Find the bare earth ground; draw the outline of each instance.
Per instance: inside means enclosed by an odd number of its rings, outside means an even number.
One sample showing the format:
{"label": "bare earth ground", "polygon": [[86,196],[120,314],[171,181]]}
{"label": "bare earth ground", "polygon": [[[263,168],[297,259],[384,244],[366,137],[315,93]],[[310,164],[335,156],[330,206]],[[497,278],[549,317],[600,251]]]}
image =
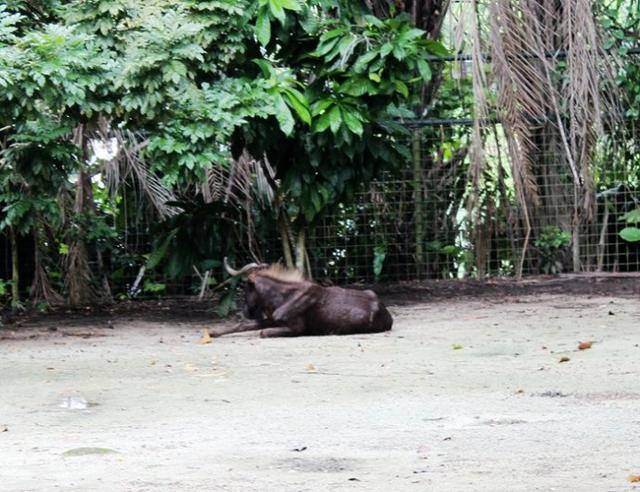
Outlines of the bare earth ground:
{"label": "bare earth ground", "polygon": [[[607,491],[640,490],[640,485],[628,482],[629,475],[640,474],[640,304],[637,296],[638,280],[631,280],[627,289],[596,290],[578,295],[566,288],[479,297],[438,295],[426,290],[419,305],[419,294],[388,295],[396,322],[390,334],[361,336],[260,339],[254,334],[239,334],[199,344],[200,330],[212,324],[198,319],[149,321],[117,315],[110,329],[104,317],[77,319],[71,324],[55,316],[0,330],[0,350],[0,490],[5,491],[427,491],[532,491],[536,490]],[[576,350],[580,341],[594,341],[591,349]]]}

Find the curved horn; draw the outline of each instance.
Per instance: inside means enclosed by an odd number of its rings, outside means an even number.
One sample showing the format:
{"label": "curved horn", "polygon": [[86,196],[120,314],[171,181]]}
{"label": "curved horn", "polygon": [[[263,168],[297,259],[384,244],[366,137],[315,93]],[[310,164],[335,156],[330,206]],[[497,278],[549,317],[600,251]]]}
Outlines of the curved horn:
{"label": "curved horn", "polygon": [[261,266],[257,263],[250,263],[246,265],[239,270],[232,269],[228,263],[227,257],[224,257],[223,263],[225,269],[229,275],[234,276],[242,275],[248,271]]}

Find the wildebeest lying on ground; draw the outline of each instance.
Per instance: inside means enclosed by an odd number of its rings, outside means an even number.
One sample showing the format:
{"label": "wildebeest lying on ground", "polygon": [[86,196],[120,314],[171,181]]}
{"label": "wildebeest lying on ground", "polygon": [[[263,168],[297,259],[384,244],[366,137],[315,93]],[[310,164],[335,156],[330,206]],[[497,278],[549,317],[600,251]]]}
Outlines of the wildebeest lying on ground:
{"label": "wildebeest lying on ground", "polygon": [[338,335],[383,332],[391,329],[393,320],[389,312],[373,291],[365,290],[346,289],[338,287],[324,287],[305,279],[299,271],[285,268],[278,264],[269,265],[252,263],[239,270],[232,269],[224,258],[225,267],[230,275],[236,276],[246,274],[244,316],[251,320],[226,329],[213,330],[210,336],[215,336],[244,331],[261,330],[260,337],[319,335]]}

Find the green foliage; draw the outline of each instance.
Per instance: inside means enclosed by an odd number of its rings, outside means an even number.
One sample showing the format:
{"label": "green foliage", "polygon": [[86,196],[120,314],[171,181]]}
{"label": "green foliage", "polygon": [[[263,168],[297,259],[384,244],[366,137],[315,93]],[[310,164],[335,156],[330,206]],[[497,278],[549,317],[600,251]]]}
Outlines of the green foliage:
{"label": "green foliage", "polygon": [[381,273],[387,253],[387,249],[385,245],[379,245],[374,248],[374,256],[373,265],[374,275],[377,281]]}
{"label": "green foliage", "polygon": [[162,263],[167,274],[172,278],[191,273],[194,266],[204,271],[221,265],[221,259],[233,250],[236,237],[234,218],[236,210],[229,205],[221,202],[204,203],[199,200],[189,202],[176,202],[171,205],[181,208],[182,212],[160,224],[156,232],[153,250],[149,256],[146,266],[150,269],[158,268]]}
{"label": "green foliage", "polygon": [[[251,127],[243,127],[241,140],[255,156],[266,154],[281,180],[280,192],[285,197],[290,218],[300,226],[311,223],[342,200],[346,200],[368,180],[386,170],[393,170],[408,154],[408,149],[402,145],[405,129],[395,121],[399,113],[406,114],[417,88],[432,76],[425,58],[427,54],[446,52],[440,43],[426,40],[423,31],[411,27],[408,17],[399,16],[383,20],[349,10],[339,17],[330,16],[325,2],[312,2],[314,8],[307,8],[295,13],[298,23],[286,21],[278,32],[277,39],[288,42],[285,50],[270,42],[267,46],[270,62],[259,61],[263,77],[267,78],[270,94],[276,102],[276,126],[271,119],[253,121]],[[306,127],[311,122],[311,131]]]}
{"label": "green foliage", "polygon": [[258,0],[258,9],[255,24],[255,33],[258,40],[264,47],[271,41],[271,23],[277,21],[284,27],[287,20],[287,11],[300,12],[302,8],[298,0]]}
{"label": "green foliage", "polygon": [[236,292],[237,280],[234,280],[232,284],[227,291],[222,297],[220,301],[214,310],[217,315],[221,317],[225,317],[237,309],[236,297],[235,292]]}
{"label": "green foliage", "polygon": [[620,237],[626,241],[631,242],[636,242],[640,241],[640,228],[636,227],[625,227],[619,232]]}
{"label": "green foliage", "polygon": [[560,230],[558,227],[546,227],[539,236],[540,237],[533,242],[535,246],[546,251],[552,251],[569,245],[571,241],[571,236],[569,232]]}
{"label": "green foliage", "polygon": [[[441,44],[426,39],[424,32],[412,27],[406,15],[381,20],[370,15],[364,3],[322,0],[178,0],[84,0],[37,2],[11,1],[0,6],[0,134],[5,143],[0,154],[0,230],[12,225],[20,235],[46,230],[52,255],[63,261],[73,241],[82,240],[90,244],[93,253],[113,251],[114,269],[120,276],[142,260],[141,253],[127,254],[121,250],[117,229],[123,227],[123,204],[107,190],[94,186],[93,206],[79,213],[69,211],[79,172],[90,180],[101,168],[91,161],[86,141],[104,120],[113,128],[135,131],[146,138],[140,156],[176,195],[183,197],[182,212],[159,226],[154,248],[146,261],[148,269],[162,269],[172,278],[192,271],[194,265],[203,270],[211,269],[237,241],[237,209],[219,202],[207,204],[194,194],[212,167],[225,167],[244,149],[257,158],[266,156],[276,172],[277,194],[297,229],[312,223],[381,172],[395,169],[408,152],[401,144],[403,128],[397,120],[408,115],[422,84],[433,76],[425,55],[444,52]],[[380,274],[386,253],[378,248],[373,270]],[[143,286],[149,292],[160,288],[161,281]],[[220,309],[234,306],[232,297]]]}
{"label": "green foliage", "polygon": [[621,219],[626,221],[627,224],[634,224],[631,226],[629,226],[622,229],[619,234],[622,239],[629,242],[636,242],[640,241],[640,227],[636,226],[640,224],[640,208],[637,208],[624,214]]}
{"label": "green foliage", "polygon": [[563,249],[569,246],[571,242],[571,234],[556,227],[545,227],[538,238],[533,243],[538,250],[540,254],[541,267],[544,273],[551,274],[561,273],[563,265],[560,259]]}
{"label": "green foliage", "polygon": [[145,293],[154,294],[158,294],[166,290],[166,283],[157,282],[147,279],[144,283],[143,289]]}
{"label": "green foliage", "polygon": [[621,220],[623,220],[630,224],[640,224],[640,208],[636,208],[636,209],[630,211],[621,216]]}
{"label": "green foliage", "polygon": [[[610,49],[615,49],[620,57],[626,57],[629,49],[640,47],[640,0],[600,0],[597,5],[603,27],[609,35],[609,40],[605,48]],[[626,97],[625,106],[625,116],[632,118],[640,118],[640,63],[629,62],[622,64],[618,67],[618,83]]]}

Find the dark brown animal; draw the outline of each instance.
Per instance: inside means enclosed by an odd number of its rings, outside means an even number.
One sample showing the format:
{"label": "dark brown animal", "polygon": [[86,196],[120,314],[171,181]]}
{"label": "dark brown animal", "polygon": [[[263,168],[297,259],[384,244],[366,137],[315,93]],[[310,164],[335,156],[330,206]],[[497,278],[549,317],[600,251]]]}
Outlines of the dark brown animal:
{"label": "dark brown animal", "polygon": [[305,280],[299,271],[284,268],[280,265],[249,264],[239,270],[230,268],[225,258],[225,267],[231,275],[236,276],[246,274],[245,297],[246,305],[244,311],[245,316],[251,320],[227,329],[211,331],[211,336],[218,336],[230,333],[253,330],[261,330],[260,337],[319,335],[337,335],[384,332],[391,329],[393,320],[389,312],[373,291],[348,289],[336,287],[323,287],[313,282]]}

